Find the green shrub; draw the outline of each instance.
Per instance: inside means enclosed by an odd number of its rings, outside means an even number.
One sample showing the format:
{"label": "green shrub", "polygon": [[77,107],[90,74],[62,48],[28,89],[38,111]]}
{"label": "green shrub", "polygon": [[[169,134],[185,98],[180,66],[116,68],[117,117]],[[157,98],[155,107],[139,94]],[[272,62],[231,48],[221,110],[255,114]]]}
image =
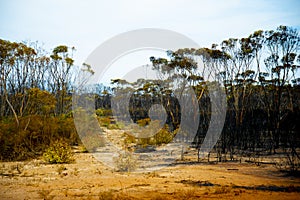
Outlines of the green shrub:
{"label": "green shrub", "polygon": [[111,121],[109,117],[99,117],[98,120],[100,124],[100,126],[108,127],[110,125]]}
{"label": "green shrub", "polygon": [[156,145],[166,144],[170,143],[173,139],[174,136],[177,132],[177,130],[176,130],[173,132],[168,131],[168,129],[169,128],[165,127],[159,131],[155,136],[154,134],[154,140]]}
{"label": "green shrub", "polygon": [[132,143],[136,143],[136,138],[132,135],[126,132],[124,132],[123,135],[123,137],[125,137],[124,141],[125,145],[131,144]]}
{"label": "green shrub", "polygon": [[49,146],[49,145],[58,139],[63,138],[71,144],[76,144],[80,141],[79,137],[76,132],[74,123],[73,118],[64,115],[56,116],[28,115],[23,117],[19,117],[19,126],[16,124],[15,119],[11,117],[7,117],[0,119],[0,160],[5,161],[18,161],[41,157],[39,156],[44,152]]}
{"label": "green shrub", "polygon": [[137,124],[143,127],[145,127],[147,124],[148,126],[151,120],[150,118],[143,118],[145,119],[141,119],[137,121]]}
{"label": "green shrub", "polygon": [[120,129],[117,124],[110,124],[106,127],[111,130],[114,129]]}
{"label": "green shrub", "polygon": [[45,151],[43,155],[43,159],[48,163],[54,164],[59,163],[70,163],[74,161],[73,154],[71,147],[68,143],[63,140],[57,140]]}
{"label": "green shrub", "polygon": [[115,158],[114,161],[116,165],[116,170],[122,172],[129,172],[135,170],[137,166],[137,161],[133,154],[129,152],[125,152],[124,154],[120,154],[119,157]]}
{"label": "green shrub", "polygon": [[[125,146],[130,144],[133,143],[140,146],[144,147],[151,146],[159,146],[170,143],[173,139],[176,134],[177,134],[178,130],[179,129],[177,129],[173,131],[169,131],[169,129],[167,125],[163,125],[165,126],[156,133],[156,134],[151,137],[141,138],[136,137],[129,133],[125,132],[123,136],[125,137],[124,142]],[[145,125],[147,122],[147,120],[139,120],[139,125]],[[147,133],[146,130],[142,133]]]}
{"label": "green shrub", "polygon": [[111,109],[102,109],[100,108],[96,110],[96,115],[100,117],[105,117],[113,115],[112,114],[112,113]]}

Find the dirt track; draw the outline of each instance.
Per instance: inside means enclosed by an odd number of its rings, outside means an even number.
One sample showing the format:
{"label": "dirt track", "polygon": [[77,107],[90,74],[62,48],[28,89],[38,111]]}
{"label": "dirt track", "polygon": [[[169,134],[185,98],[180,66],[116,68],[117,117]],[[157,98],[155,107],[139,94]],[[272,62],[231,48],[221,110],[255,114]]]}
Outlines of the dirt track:
{"label": "dirt track", "polygon": [[74,164],[56,165],[43,164],[41,161],[1,163],[0,192],[0,199],[221,199],[296,199],[300,199],[300,179],[298,178],[285,176],[272,166],[258,166],[250,164],[245,164],[233,163],[176,165],[162,169],[156,172],[134,173],[125,173],[115,172],[104,166],[89,153],[75,153],[76,162]]}

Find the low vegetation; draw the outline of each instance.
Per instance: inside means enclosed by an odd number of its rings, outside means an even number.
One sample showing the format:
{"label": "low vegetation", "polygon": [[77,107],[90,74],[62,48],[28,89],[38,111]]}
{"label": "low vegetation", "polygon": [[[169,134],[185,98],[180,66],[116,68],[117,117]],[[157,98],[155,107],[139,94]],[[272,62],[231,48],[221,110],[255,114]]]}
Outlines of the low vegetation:
{"label": "low vegetation", "polygon": [[71,147],[68,143],[63,140],[60,139],[52,143],[46,150],[43,155],[43,159],[48,163],[52,164],[71,163],[74,161],[72,148]]}

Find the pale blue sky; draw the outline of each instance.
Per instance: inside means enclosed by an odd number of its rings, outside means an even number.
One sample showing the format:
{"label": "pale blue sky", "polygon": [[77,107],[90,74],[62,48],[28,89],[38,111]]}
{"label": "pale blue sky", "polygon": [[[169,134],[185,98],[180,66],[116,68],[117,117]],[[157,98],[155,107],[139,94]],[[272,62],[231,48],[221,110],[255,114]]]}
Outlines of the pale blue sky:
{"label": "pale blue sky", "polygon": [[300,28],[300,1],[294,0],[269,0],[265,1],[253,0],[218,0],[216,1],[210,0],[203,1],[195,0],[107,0],[103,1],[91,0],[82,1],[68,0],[0,0],[0,38],[13,41],[22,41],[26,40],[44,42],[44,48],[49,51],[55,46],[63,44],[70,46],[75,46],[77,50],[74,56],[77,63],[82,63],[89,54],[100,44],[111,37],[123,32],[135,29],[144,28],[161,28],[173,30],[183,34],[189,37],[195,41],[201,46],[209,46],[213,43],[220,43],[221,41],[230,37],[242,37],[247,36],[255,30],[262,29],[274,29],[281,24]]}

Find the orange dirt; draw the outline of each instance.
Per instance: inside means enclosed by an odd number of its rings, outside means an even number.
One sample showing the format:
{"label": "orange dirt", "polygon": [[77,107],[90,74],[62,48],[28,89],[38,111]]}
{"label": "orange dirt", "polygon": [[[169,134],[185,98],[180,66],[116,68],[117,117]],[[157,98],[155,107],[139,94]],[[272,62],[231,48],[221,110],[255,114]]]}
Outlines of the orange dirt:
{"label": "orange dirt", "polygon": [[258,166],[250,164],[230,163],[208,164],[180,164],[164,168],[154,172],[134,173],[136,172],[127,173],[115,172],[103,165],[98,161],[89,153],[75,153],[76,162],[72,164],[61,164],[55,165],[43,164],[41,160],[36,160],[28,162],[4,162],[0,163],[1,167],[0,188],[0,199],[108,199],[248,199],[300,199],[300,178],[286,176],[271,166]]}

